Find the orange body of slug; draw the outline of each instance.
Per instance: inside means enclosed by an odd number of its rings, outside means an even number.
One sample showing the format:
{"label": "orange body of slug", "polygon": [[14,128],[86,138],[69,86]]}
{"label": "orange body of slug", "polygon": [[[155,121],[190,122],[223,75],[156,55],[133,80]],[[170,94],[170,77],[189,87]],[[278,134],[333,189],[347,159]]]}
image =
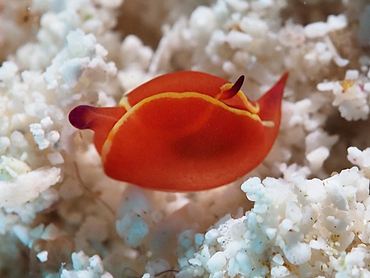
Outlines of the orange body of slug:
{"label": "orange body of slug", "polygon": [[102,158],[104,169],[107,175],[115,179],[135,184],[145,188],[169,191],[196,191],[214,188],[231,182],[243,176],[260,164],[269,152],[278,134],[281,114],[281,103],[284,86],[288,75],[286,73],[277,84],[256,102],[249,101],[240,90],[245,77],[241,76],[234,85],[224,79],[204,73],[186,71],[167,74],[153,79],[137,88],[122,98],[119,107],[107,108],[98,108],[84,105],[74,108],[69,115],[69,121],[78,129],[93,129],[95,145]]}

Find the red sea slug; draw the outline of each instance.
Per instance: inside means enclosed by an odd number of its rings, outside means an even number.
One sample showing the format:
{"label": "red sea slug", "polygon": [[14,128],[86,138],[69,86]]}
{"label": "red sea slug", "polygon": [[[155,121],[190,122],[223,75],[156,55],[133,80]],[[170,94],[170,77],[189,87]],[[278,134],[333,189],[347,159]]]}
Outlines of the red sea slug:
{"label": "red sea slug", "polygon": [[115,179],[135,184],[145,188],[168,191],[196,191],[214,188],[232,182],[248,173],[262,162],[269,152],[278,134],[280,123],[282,94],[288,74],[284,74],[280,81],[256,102],[250,101],[240,90],[244,79],[243,75],[233,84],[222,78],[201,72],[183,71],[160,76],[140,86],[122,98],[119,107],[99,108],[83,105],[76,107],[70,112],[69,119],[73,126],[80,129],[90,129],[94,131],[94,144],[101,157],[105,173]]}

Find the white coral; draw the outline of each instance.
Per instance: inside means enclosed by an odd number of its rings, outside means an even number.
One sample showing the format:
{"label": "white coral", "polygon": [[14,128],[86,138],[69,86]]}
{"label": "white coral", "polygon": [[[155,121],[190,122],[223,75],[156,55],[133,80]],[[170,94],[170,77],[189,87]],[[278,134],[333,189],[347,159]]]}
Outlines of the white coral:
{"label": "white coral", "polygon": [[[89,76],[99,82],[105,81],[105,75],[112,76],[116,74],[116,69],[114,63],[105,63],[103,57],[108,54],[101,45],[96,42],[96,37],[92,34],[85,34],[82,30],[78,29],[74,31],[70,31],[66,37],[67,45],[62,50],[53,60],[51,65],[46,70],[44,76],[49,89],[55,89],[58,85],[66,89],[70,89],[76,86],[84,71],[90,68]],[[65,96],[60,96],[61,98],[65,98]],[[65,90],[62,92],[66,93]]]}
{"label": "white coral", "polygon": [[109,272],[105,271],[101,258],[97,254],[89,258],[82,250],[77,253],[73,253],[72,256],[73,270],[62,269],[60,278],[73,278],[84,277],[105,278],[114,278]]}
{"label": "white coral", "polygon": [[0,207],[15,207],[30,201],[34,200],[41,193],[47,189],[51,186],[57,183],[60,179],[60,168],[43,168],[37,169],[27,173],[23,173],[9,180],[5,181],[0,181]]}
{"label": "white coral", "polygon": [[[304,268],[311,266],[313,272],[326,277],[334,271],[351,275],[358,273],[367,273],[366,266],[361,263],[362,259],[353,260],[357,251],[361,254],[369,253],[368,241],[369,235],[365,236],[363,230],[369,231],[365,222],[357,221],[357,217],[361,219],[362,212],[358,209],[363,202],[369,202],[369,182],[355,167],[323,180],[306,180],[301,177],[295,177],[291,183],[284,181],[268,178],[261,182],[258,178],[251,178],[243,184],[242,189],[250,200],[255,202],[254,208],[239,219],[225,218],[218,226],[206,232],[204,242],[193,255],[187,254],[188,264],[183,264],[183,270],[179,272],[179,277],[186,277],[188,272],[200,272],[199,267],[203,268],[208,274],[203,274],[202,277],[215,277],[260,276],[265,277],[270,273],[278,277],[282,275],[299,275],[294,265]],[[355,248],[347,253],[342,252],[354,241],[355,233],[362,233],[360,237],[364,242],[353,244]],[[324,268],[314,262],[329,260],[335,262]],[[324,251],[320,254],[313,250],[320,249]],[[331,233],[335,233],[335,237],[328,237]],[[286,265],[279,264],[278,261],[284,261]],[[352,218],[356,224],[347,220]],[[200,263],[194,264],[194,259]]]}
{"label": "white coral", "polygon": [[[322,82],[317,85],[317,89],[320,91],[332,91],[334,98],[332,102],[332,106],[337,106],[340,112],[341,116],[347,120],[347,121],[366,120],[370,112],[370,109],[368,101],[368,94],[360,83],[355,82],[360,79],[359,72],[356,70],[347,70],[346,72],[345,79],[341,81],[329,82]],[[360,81],[361,83],[364,81]]]}

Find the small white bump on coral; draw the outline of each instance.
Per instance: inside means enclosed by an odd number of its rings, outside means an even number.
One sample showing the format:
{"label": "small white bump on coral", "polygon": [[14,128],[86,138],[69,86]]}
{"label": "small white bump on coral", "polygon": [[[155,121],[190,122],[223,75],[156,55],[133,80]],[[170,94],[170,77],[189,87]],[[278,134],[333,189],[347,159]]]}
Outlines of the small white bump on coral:
{"label": "small white bump on coral", "polygon": [[325,81],[317,85],[317,89],[320,91],[332,91],[334,98],[332,104],[333,106],[337,106],[342,117],[346,119],[347,121],[366,120],[370,112],[368,93],[365,90],[364,81],[354,82],[360,78],[360,74],[358,70],[347,70],[344,79],[345,80],[332,82]]}
{"label": "small white bump on coral", "polygon": [[89,257],[82,251],[72,254],[72,258],[73,270],[68,270],[63,268],[61,272],[60,278],[84,277],[114,278],[109,272],[104,270],[103,264],[101,258],[97,255],[91,256],[93,257]]}
{"label": "small white bump on coral", "polygon": [[350,162],[358,166],[362,169],[366,168],[370,168],[370,148],[366,148],[366,149],[362,151],[357,148],[358,147],[349,147],[348,150],[348,156],[347,156]]}
{"label": "small white bump on coral", "polygon": [[37,169],[27,173],[23,173],[19,174],[14,171],[14,167],[5,165],[3,169],[9,174],[12,178],[5,180],[0,181],[0,207],[15,207],[25,203],[33,200],[40,195],[40,194],[51,186],[57,183],[60,179],[61,170],[58,168],[43,168]]}

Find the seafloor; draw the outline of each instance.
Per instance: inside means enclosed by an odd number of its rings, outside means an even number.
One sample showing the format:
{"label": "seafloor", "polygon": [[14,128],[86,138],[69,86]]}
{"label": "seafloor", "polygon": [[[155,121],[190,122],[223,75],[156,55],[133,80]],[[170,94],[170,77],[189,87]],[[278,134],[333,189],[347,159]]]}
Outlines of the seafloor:
{"label": "seafloor", "polygon": [[[370,2],[363,0],[50,0],[0,0],[0,155],[0,277],[105,277],[176,277],[180,278],[201,277],[370,277],[370,124],[369,120],[370,90]],[[156,76],[182,70],[201,71],[234,81],[241,75],[246,75],[242,91],[254,101],[264,94],[285,72],[289,72],[282,103],[282,117],[279,134],[271,151],[262,163],[244,177],[228,185],[207,191],[184,193],[154,191],[111,179],[104,174],[100,157],[93,144],[93,132],[76,130],[68,121],[68,115],[72,108],[82,104],[97,106],[116,106],[123,95]]]}

